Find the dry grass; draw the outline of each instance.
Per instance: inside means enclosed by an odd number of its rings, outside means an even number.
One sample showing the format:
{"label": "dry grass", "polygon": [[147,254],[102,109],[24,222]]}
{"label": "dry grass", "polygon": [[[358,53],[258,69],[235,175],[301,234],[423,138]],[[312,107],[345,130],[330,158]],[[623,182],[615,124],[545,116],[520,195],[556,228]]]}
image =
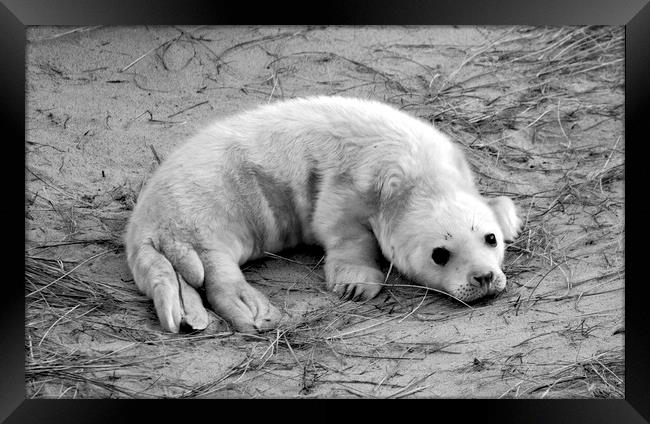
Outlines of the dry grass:
{"label": "dry grass", "polygon": [[[534,364],[539,374],[529,373],[524,383],[517,383],[500,397],[525,397],[558,398],[568,397],[577,398],[623,398],[625,393],[624,386],[624,370],[625,366],[623,349],[615,349],[598,353],[588,358],[565,364],[559,362]],[[504,374],[512,374],[515,368],[506,365],[503,370]]]}
{"label": "dry grass", "polygon": [[[373,94],[432,122],[464,144],[485,194],[508,194],[520,205],[525,224],[522,234],[509,248],[504,267],[511,283],[508,292],[492,303],[461,305],[451,299],[412,285],[390,270],[386,288],[377,301],[362,303],[339,301],[326,294],[318,304],[293,311],[292,319],[274,332],[249,336],[232,334],[219,322],[219,331],[171,336],[146,323],[155,322],[153,306],[130,282],[89,277],[84,268],[110,255],[122,254],[120,227],[104,227],[106,237],[94,240],[103,250],[70,262],[61,260],[54,249],[92,242],[77,225],[83,215],[100,216],[108,205],[62,189],[38,176],[28,186],[32,194],[26,215],[45,209],[66,226],[64,240],[29,247],[25,262],[26,330],[26,378],[29,397],[210,397],[222,394],[249,396],[246,384],[260,378],[292,380],[299,388],[297,396],[319,395],[318,386],[336,387],[328,395],[374,397],[435,396],[435,370],[418,373],[418,378],[407,378],[388,366],[372,379],[356,371],[383,364],[420,363],[432,355],[458,355],[458,347],[474,343],[463,335],[426,342],[392,336],[391,329],[405,321],[429,325],[449,325],[502,308],[497,315],[506,320],[549,304],[560,304],[578,312],[582,301],[622,289],[624,142],[621,136],[603,140],[601,129],[610,125],[610,132],[622,134],[623,31],[619,28],[603,27],[534,28],[514,27],[482,46],[470,49],[452,72],[442,76],[434,67],[418,62],[394,46],[379,46],[372,64],[330,51],[304,51],[272,56],[268,64],[273,73],[270,79],[239,88],[269,101],[275,96],[290,97],[291,82],[300,81],[299,67],[338,63],[347,84],[328,79],[320,84],[328,94]],[[484,380],[506,382],[508,390],[492,397],[624,397],[624,351],[613,349],[569,362],[536,362],[534,353],[551,338],[574,344],[600,335],[601,326],[583,323],[561,327],[557,321],[537,322],[527,338],[509,346],[510,351],[475,359],[453,371],[459,375],[489,375]],[[185,354],[187,348],[208,349],[221,339],[245,354],[242,360],[199,384],[191,385],[168,376],[153,378],[154,370]],[[311,29],[250,39],[215,54],[206,38],[196,29],[181,33],[141,55],[122,68],[124,72],[156,53],[163,56],[170,44],[182,40],[194,44],[227,72],[226,57],[237,51],[304,36]],[[319,284],[322,261],[312,264],[292,264],[306,272],[302,281],[268,283],[269,287],[289,286],[283,293],[311,293]],[[387,65],[396,61],[408,61],[416,70],[404,74]],[[120,343],[106,351],[93,350],[92,340]],[[31,187],[43,183],[60,201],[52,200]],[[565,281],[566,287],[546,287],[551,278]],[[608,311],[588,310],[584,316],[607,315]],[[169,118],[202,104],[197,101]],[[582,275],[586,266],[600,272]],[[622,316],[622,305],[612,313]],[[129,185],[123,192],[136,195]],[[278,395],[271,390],[260,395]]]}

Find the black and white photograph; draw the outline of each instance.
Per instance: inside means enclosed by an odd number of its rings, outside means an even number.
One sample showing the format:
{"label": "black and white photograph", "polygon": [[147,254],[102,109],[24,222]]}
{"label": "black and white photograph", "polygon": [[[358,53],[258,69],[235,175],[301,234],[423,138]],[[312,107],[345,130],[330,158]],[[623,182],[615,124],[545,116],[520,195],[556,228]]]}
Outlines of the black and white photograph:
{"label": "black and white photograph", "polygon": [[26,27],[25,68],[25,390],[27,399],[220,398],[624,399],[626,395],[625,314],[625,27],[609,25],[358,25],[250,26],[194,25],[39,25]]}

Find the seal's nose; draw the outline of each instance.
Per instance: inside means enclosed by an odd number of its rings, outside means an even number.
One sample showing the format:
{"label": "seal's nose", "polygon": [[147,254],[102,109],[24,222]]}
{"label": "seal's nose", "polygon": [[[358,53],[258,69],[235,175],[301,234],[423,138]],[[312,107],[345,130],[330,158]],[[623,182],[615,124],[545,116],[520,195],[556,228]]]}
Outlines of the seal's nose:
{"label": "seal's nose", "polygon": [[472,275],[472,278],[482,286],[489,286],[491,282],[492,282],[494,278],[494,275],[492,271],[485,273],[479,273]]}

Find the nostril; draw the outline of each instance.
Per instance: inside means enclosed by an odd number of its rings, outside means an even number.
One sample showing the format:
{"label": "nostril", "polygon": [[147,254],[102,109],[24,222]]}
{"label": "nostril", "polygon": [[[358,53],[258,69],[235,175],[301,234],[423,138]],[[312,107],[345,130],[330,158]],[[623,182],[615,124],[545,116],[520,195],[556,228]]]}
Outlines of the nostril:
{"label": "nostril", "polygon": [[486,286],[484,285],[489,285],[492,281],[494,276],[493,272],[489,272],[487,273],[482,275],[474,276],[473,278],[480,284]]}

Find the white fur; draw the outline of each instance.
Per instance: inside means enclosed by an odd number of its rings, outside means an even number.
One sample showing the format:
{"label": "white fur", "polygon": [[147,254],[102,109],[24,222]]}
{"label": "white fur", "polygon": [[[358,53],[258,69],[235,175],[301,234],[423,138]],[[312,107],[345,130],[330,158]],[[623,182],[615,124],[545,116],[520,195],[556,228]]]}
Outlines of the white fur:
{"label": "white fur", "polygon": [[[207,316],[195,289],[204,286],[210,306],[242,332],[276,327],[281,315],[268,299],[246,282],[238,266],[249,260],[303,242],[321,244],[326,251],[325,271],[329,288],[342,295],[361,299],[376,297],[384,278],[376,263],[379,251],[403,272],[422,284],[449,292],[459,299],[468,301],[505,288],[505,277],[500,269],[504,251],[504,238],[514,239],[520,225],[512,200],[503,197],[488,201],[479,195],[461,150],[430,124],[379,102],[337,97],[316,97],[272,104],[215,122],[178,149],[162,164],[141,193],[128,227],[126,239],[128,260],[138,287],[153,299],[163,327],[170,331],[178,331],[182,323],[196,329],[207,326]],[[452,252],[448,265],[436,265],[431,258],[432,249],[443,246]],[[473,277],[491,272],[496,276],[493,282],[481,287]],[[486,246],[485,234],[495,233],[497,247]]]}

